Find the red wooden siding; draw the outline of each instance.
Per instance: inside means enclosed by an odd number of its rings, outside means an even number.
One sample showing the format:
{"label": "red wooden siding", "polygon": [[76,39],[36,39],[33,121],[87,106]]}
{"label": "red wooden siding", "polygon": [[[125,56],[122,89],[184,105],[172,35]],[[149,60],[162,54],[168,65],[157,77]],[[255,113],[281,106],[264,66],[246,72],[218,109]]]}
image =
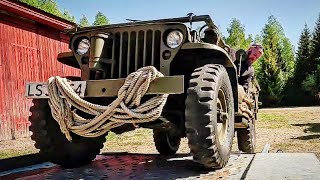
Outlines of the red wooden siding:
{"label": "red wooden siding", "polygon": [[28,128],[29,124],[28,117],[30,114],[29,109],[32,104],[30,100],[25,98],[25,86],[26,82],[35,81],[46,81],[50,77],[56,75],[62,76],[67,75],[78,75],[80,74],[79,70],[63,65],[56,60],[58,53],[69,50],[67,42],[63,42],[59,31],[49,27],[40,25],[33,22],[23,21],[13,21],[15,22],[4,20],[0,15],[0,141],[28,136],[30,135]]}

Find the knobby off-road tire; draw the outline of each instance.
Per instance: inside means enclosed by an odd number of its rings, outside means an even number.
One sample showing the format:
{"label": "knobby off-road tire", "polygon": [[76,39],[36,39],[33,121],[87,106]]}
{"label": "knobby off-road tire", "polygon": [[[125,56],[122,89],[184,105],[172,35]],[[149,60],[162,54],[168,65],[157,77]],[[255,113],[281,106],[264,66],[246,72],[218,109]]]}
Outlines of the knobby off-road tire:
{"label": "knobby off-road tire", "polygon": [[[195,69],[191,77],[187,93],[186,104],[186,130],[189,146],[195,162],[206,168],[221,168],[225,166],[229,160],[233,137],[234,135],[234,102],[230,80],[225,68],[220,65],[211,65],[209,64],[202,67]],[[218,113],[219,109],[227,114],[227,115],[225,120],[221,119],[222,113]]]}
{"label": "knobby off-road tire", "polygon": [[163,130],[154,129],[153,132],[153,137],[156,148],[158,152],[162,155],[174,155],[177,151],[179,149],[181,138],[179,135],[175,135],[174,133],[170,133],[170,130],[165,131]]}
{"label": "knobby off-road tire", "polygon": [[248,123],[248,127],[246,128],[241,128],[237,129],[237,133],[238,147],[239,150],[246,153],[254,153],[255,151],[256,132],[255,129],[255,120],[251,119]]}
{"label": "knobby off-road tire", "polygon": [[72,135],[73,141],[69,142],[64,135],[60,130],[58,123],[54,120],[51,114],[51,110],[48,104],[48,100],[33,99],[33,105],[30,109],[32,114],[29,118],[31,125],[29,129],[33,133],[31,137],[35,142],[35,147],[40,149],[40,155],[46,160],[60,165],[65,168],[72,168],[81,166],[89,163],[100,153],[100,149],[103,148],[103,144],[105,141],[105,136],[101,136],[96,138],[86,138],[73,134]]}

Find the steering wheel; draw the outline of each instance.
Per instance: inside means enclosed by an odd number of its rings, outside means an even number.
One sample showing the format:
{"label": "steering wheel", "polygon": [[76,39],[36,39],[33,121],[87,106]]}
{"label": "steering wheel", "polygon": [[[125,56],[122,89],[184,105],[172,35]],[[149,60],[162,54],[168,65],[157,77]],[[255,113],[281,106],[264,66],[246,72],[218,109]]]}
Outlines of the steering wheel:
{"label": "steering wheel", "polygon": [[200,35],[202,30],[209,25],[206,24],[202,26],[199,30],[199,35]]}

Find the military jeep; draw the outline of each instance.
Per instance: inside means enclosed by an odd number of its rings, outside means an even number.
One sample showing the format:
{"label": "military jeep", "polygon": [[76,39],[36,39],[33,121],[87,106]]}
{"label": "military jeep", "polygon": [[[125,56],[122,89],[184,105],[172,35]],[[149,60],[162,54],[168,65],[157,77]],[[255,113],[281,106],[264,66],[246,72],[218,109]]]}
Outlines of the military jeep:
{"label": "military jeep", "polygon": [[[117,24],[77,28],[68,31],[70,35],[70,52],[65,52],[58,55],[58,61],[67,65],[81,70],[81,77],[66,77],[74,82],[75,90],[83,93],[83,98],[88,101],[107,106],[115,97],[126,76],[142,67],[153,66],[165,75],[151,83],[147,94],[169,94],[166,104],[159,119],[151,122],[136,124],[127,124],[110,130],[118,134],[134,130],[138,127],[153,129],[153,137],[156,148],[161,155],[174,155],[178,150],[181,138],[187,137],[194,163],[207,168],[221,168],[225,166],[229,159],[234,135],[237,131],[238,146],[241,151],[248,153],[254,153],[255,130],[254,123],[256,119],[258,91],[253,81],[250,91],[238,98],[238,71],[245,53],[233,56],[228,45],[223,41],[221,33],[208,15],[195,16],[191,15],[185,17],[147,21],[139,21]],[[60,130],[59,125],[52,117],[47,95],[45,83],[27,83],[27,97],[33,99],[32,114],[29,118],[31,124],[30,128],[35,145],[46,159],[65,167],[77,167],[91,162],[101,150],[107,133],[98,137],[90,138],[72,134],[72,141],[68,141]],[[192,24],[202,22],[203,26],[197,30],[192,30]],[[80,83],[85,82],[85,87]]]}

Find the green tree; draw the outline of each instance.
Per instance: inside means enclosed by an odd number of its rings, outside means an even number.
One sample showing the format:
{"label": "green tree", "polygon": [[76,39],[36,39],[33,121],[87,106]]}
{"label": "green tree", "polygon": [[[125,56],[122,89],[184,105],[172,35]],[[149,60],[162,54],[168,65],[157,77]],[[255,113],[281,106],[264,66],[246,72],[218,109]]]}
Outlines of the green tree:
{"label": "green tree", "polygon": [[291,78],[294,74],[295,62],[295,58],[294,54],[295,54],[293,46],[288,38],[283,34],[283,37],[281,38],[280,45],[280,52],[281,60],[283,63],[282,69],[285,73],[286,71],[286,79]]}
{"label": "green tree", "polygon": [[57,3],[53,0],[39,0],[40,8],[41,9],[47,12],[57,16],[61,17],[63,16],[61,12],[58,7]]}
{"label": "green tree", "polygon": [[252,41],[253,40],[252,35],[248,35],[250,36],[246,39],[245,34],[245,28],[243,24],[238,20],[234,18],[233,18],[230,24],[229,28],[227,28],[228,36],[225,40],[226,40],[226,43],[235,49],[247,49],[249,45]]}
{"label": "green tree", "polygon": [[80,27],[85,27],[90,26],[90,24],[88,20],[84,14],[83,17],[80,19],[79,24]]}
{"label": "green tree", "polygon": [[38,8],[40,8],[39,0],[20,0],[20,1],[25,3],[31,6]]}
{"label": "green tree", "polygon": [[318,97],[317,94],[319,93],[320,89],[320,14],[319,14],[314,31],[312,35],[310,46],[310,58],[308,59],[308,63],[306,68],[308,68],[307,75],[306,79],[302,83],[305,90],[313,95],[313,96]]}
{"label": "green tree", "polygon": [[281,25],[274,16],[269,16],[267,24],[263,27],[261,38],[264,49],[264,54],[262,58],[258,61],[260,67],[257,71],[257,78],[261,87],[261,96],[262,102],[266,105],[279,105],[282,100],[284,93],[283,91],[288,79],[292,76],[294,69],[294,54],[292,46],[289,40],[285,36],[284,31]]}
{"label": "green tree", "polygon": [[316,60],[320,58],[320,13],[319,16],[316,22],[316,25],[312,36],[311,43],[310,55],[311,55],[310,61],[310,65],[312,69],[311,69],[312,71],[316,70],[316,66],[319,62]]}
{"label": "green tree", "polygon": [[56,1],[54,0],[18,0],[25,3],[29,5],[37,8],[42,10],[46,12],[54,15],[65,19],[70,21],[75,22],[75,17],[70,14],[67,10],[61,11],[60,10]]}
{"label": "green tree", "polygon": [[64,18],[72,22],[75,22],[76,20],[74,16],[69,13],[69,11],[68,11],[65,9],[64,8],[63,14],[63,18]]}
{"label": "green tree", "polygon": [[247,40],[246,38],[246,43],[244,47],[244,48],[248,48],[251,43],[254,42],[254,39],[252,34],[249,34]]}
{"label": "green tree", "polygon": [[[262,37],[259,35],[255,35],[254,39],[250,42],[254,42],[262,44]],[[260,63],[254,63],[253,65],[256,72],[257,75],[260,71],[261,67],[260,68]]]}
{"label": "green tree", "polygon": [[262,43],[262,37],[260,35],[256,35],[254,38],[254,42],[261,43]]}
{"label": "green tree", "polygon": [[310,30],[307,26],[307,24],[305,24],[305,26],[300,36],[298,46],[296,60],[296,64],[295,68],[294,79],[296,84],[301,84],[303,80],[305,80],[307,76],[307,75],[311,73],[312,65],[310,62],[310,51],[311,37]]}
{"label": "green tree", "polygon": [[104,25],[109,24],[109,20],[108,19],[103,13],[99,11],[96,15],[95,17],[95,21],[94,21],[93,25]]}

